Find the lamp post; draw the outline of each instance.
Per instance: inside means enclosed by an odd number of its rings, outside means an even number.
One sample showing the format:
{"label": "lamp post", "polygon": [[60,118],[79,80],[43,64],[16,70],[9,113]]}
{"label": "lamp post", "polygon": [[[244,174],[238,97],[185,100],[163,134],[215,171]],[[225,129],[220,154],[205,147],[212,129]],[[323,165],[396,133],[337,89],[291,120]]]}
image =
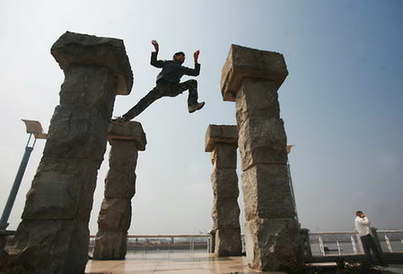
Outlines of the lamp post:
{"label": "lamp post", "polygon": [[[37,139],[47,139],[47,134],[43,132],[42,126],[41,126],[40,122],[31,120],[21,120],[25,123],[26,131],[29,134],[27,143],[26,143],[24,155],[23,156],[19,167],[12,187],[7,201],[0,220],[0,231],[6,229],[8,225],[8,220],[13,206],[25,171],[32,151],[33,151]],[[32,142],[32,136],[34,137]]]}
{"label": "lamp post", "polygon": [[[294,191],[292,179],[291,175],[290,164],[288,160],[287,165],[288,171],[289,183],[291,191],[291,193],[293,200],[294,208],[295,212],[297,213],[296,203]],[[294,146],[295,145],[287,145],[286,150],[287,148],[287,153],[289,154]],[[298,213],[297,215],[296,213],[297,218],[296,216],[297,220],[298,220]]]}

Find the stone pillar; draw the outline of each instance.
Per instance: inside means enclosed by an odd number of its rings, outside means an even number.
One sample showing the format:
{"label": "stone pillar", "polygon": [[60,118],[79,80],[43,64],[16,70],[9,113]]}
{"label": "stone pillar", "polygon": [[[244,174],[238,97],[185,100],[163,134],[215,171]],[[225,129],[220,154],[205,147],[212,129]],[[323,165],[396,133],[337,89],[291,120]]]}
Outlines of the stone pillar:
{"label": "stone pillar", "polygon": [[111,260],[124,259],[127,251],[127,232],[130,226],[131,218],[131,199],[135,193],[135,188],[136,176],[135,172],[138,155],[138,151],[144,151],[146,144],[146,136],[140,123],[136,122],[117,122],[113,121],[109,129],[109,141],[111,145],[111,150],[109,156],[109,171],[105,180],[105,188],[104,197],[98,219],[98,232],[96,236],[93,257],[95,259]]}
{"label": "stone pillar", "polygon": [[301,265],[301,248],[299,242],[299,226],[289,183],[287,164],[287,140],[282,120],[280,114],[277,90],[285,79],[288,73],[283,56],[279,53],[264,51],[232,45],[227,59],[222,71],[221,89],[224,101],[236,101],[236,116],[238,127],[238,144],[241,156],[242,176],[242,187],[244,196],[245,212],[245,239],[247,260],[250,267],[257,270],[286,271],[294,271]]}
{"label": "stone pillar", "polygon": [[53,274],[72,274],[83,273],[88,259],[89,230],[88,224],[93,202],[93,194],[96,184],[98,170],[103,160],[107,139],[107,132],[113,109],[116,94],[128,94],[132,88],[133,77],[123,40],[66,32],[55,42],[50,51],[64,72],[65,78],[60,90],[60,103],[56,108],[50,123],[49,133],[41,161],[27,196],[22,219],[15,236],[15,245],[8,250],[8,254],[12,257],[8,273]]}
{"label": "stone pillar", "polygon": [[240,230],[239,217],[240,211],[237,200],[239,195],[238,182],[238,178],[236,173],[237,155],[237,130],[236,126],[222,125],[209,125],[206,134],[206,140],[205,152],[212,152],[212,157],[213,171],[211,177],[211,181],[213,189],[214,197],[212,216],[213,220],[213,231],[215,231],[215,237],[214,252],[218,257],[227,256],[237,256],[242,254],[241,235]]}

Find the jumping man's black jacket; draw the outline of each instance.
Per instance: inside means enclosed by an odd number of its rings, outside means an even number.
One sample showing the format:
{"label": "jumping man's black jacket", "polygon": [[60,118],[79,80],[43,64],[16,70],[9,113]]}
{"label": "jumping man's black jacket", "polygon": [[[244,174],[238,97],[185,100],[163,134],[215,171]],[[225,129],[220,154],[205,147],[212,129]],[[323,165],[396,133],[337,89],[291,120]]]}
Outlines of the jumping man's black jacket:
{"label": "jumping man's black jacket", "polygon": [[164,61],[160,60],[157,60],[157,52],[152,52],[151,57],[151,65],[158,68],[162,68],[162,71],[158,75],[156,81],[158,83],[160,82],[179,83],[180,79],[183,75],[198,76],[200,71],[200,64],[196,63],[194,69],[189,68],[181,65],[181,63],[177,61],[173,60],[168,60]]}

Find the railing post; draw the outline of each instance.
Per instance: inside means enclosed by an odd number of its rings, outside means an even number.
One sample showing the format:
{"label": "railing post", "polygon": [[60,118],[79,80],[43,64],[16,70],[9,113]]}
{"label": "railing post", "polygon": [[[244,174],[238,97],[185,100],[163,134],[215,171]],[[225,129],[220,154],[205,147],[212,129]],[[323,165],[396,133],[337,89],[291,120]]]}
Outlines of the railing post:
{"label": "railing post", "polygon": [[324,248],[324,244],[321,236],[319,234],[318,238],[320,251],[322,256],[326,256],[326,253]]}
{"label": "railing post", "polygon": [[341,250],[340,243],[337,239],[336,243],[338,251],[338,255],[341,256]]}
{"label": "railing post", "polygon": [[353,235],[351,235],[351,239],[352,247],[354,254],[358,254],[357,246],[356,245]]}
{"label": "railing post", "polygon": [[384,236],[385,240],[385,241],[389,251],[390,252],[392,253],[393,251],[390,241],[390,240],[387,235],[386,232]]}

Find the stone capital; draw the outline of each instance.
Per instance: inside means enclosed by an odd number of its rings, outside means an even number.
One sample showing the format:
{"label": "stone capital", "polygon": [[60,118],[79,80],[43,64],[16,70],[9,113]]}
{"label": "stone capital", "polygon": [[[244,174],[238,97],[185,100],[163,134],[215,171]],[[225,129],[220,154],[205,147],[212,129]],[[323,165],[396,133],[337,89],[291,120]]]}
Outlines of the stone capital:
{"label": "stone capital", "polygon": [[136,142],[136,146],[139,151],[144,151],[147,143],[146,136],[141,124],[141,123],[135,121],[125,122],[112,121],[109,126],[108,131],[108,137],[109,141],[114,140],[120,140],[132,142]]}
{"label": "stone capital", "polygon": [[224,101],[235,101],[237,91],[238,91],[244,78],[250,78],[267,80],[275,82],[277,88],[282,84],[288,74],[288,72],[284,58],[282,54],[275,52],[259,50],[235,45],[231,45],[230,51],[222,70],[221,79],[221,88],[222,96]]}
{"label": "stone capital", "polygon": [[205,152],[211,152],[213,151],[216,144],[217,143],[222,143],[234,145],[236,148],[237,146],[238,137],[237,126],[233,125],[211,125],[213,124],[209,125],[206,132],[205,141]]}
{"label": "stone capital", "polygon": [[121,95],[126,95],[130,93],[133,83],[133,75],[123,41],[120,39],[100,37],[85,34],[81,34],[67,31],[54,43],[51,49],[51,53],[63,70],[68,69],[70,65],[74,64],[89,65],[104,66],[111,70],[117,79],[116,94]]}

